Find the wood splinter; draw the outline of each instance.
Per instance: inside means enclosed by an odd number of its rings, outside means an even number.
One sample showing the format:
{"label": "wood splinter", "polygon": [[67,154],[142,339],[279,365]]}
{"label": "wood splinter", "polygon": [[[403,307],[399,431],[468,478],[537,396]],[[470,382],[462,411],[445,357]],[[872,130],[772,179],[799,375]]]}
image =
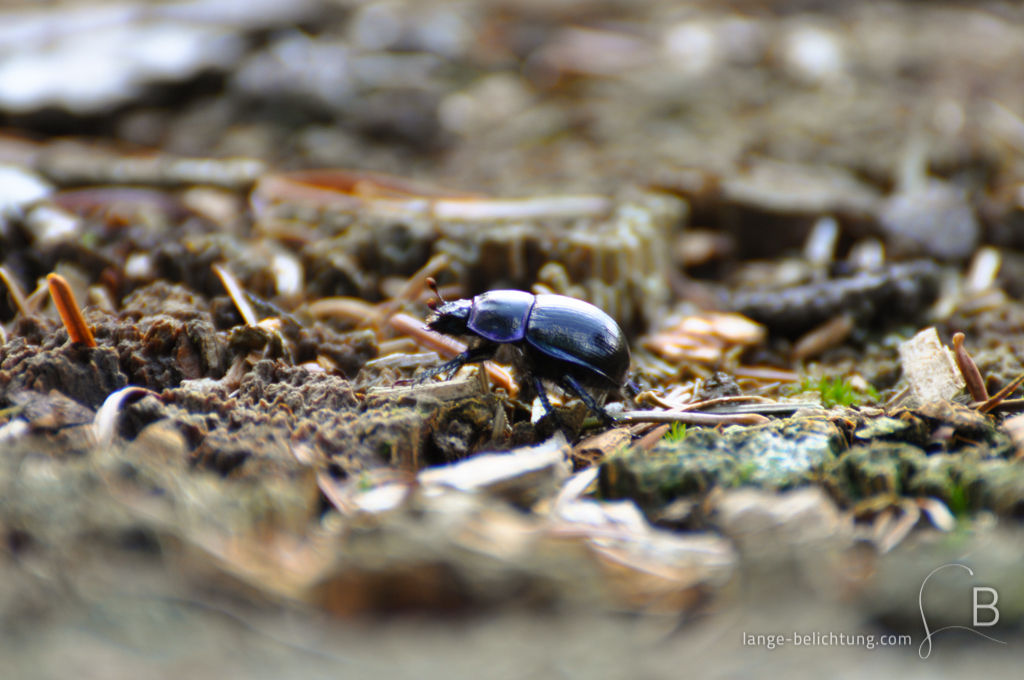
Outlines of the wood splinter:
{"label": "wood splinter", "polygon": [[52,273],[47,276],[49,291],[71,341],[91,348],[97,346],[94,338],[75,299],[74,295],[67,281],[60,274]]}

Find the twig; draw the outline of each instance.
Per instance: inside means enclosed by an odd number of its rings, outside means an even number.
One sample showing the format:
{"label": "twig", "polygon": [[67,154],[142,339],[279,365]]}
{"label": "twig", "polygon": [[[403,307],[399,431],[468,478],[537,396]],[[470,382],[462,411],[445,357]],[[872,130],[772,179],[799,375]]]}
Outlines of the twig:
{"label": "twig", "polygon": [[689,411],[628,411],[617,415],[616,420],[622,424],[645,423],[669,423],[678,422],[690,425],[698,425],[711,426],[735,424],[740,425],[757,425],[770,422],[770,418],[757,414],[713,414]]}
{"label": "twig", "polygon": [[[1011,412],[1024,411],[1024,398],[1019,398],[1015,399],[1006,399],[991,409],[990,412],[1010,413]],[[974,403],[969,406],[976,409],[982,405],[981,403]]]}
{"label": "twig", "polygon": [[776,403],[769,399],[764,397],[753,395],[735,395],[704,400],[697,402],[692,402],[683,406],[678,410],[687,411],[693,411],[702,410],[708,407],[724,404],[751,402],[755,404],[762,404],[766,405]]}
{"label": "twig", "polygon": [[978,411],[982,413],[987,413],[999,405],[1016,389],[1024,382],[1024,373],[1015,379],[1009,384],[978,407]]}
{"label": "twig", "polygon": [[821,404],[813,402],[772,402],[768,403],[740,404],[733,406],[728,405],[716,407],[707,413],[726,415],[733,415],[754,413],[767,416],[780,416],[791,415],[802,409],[826,410]]}
{"label": "twig", "polygon": [[681,403],[671,401],[666,399],[652,390],[647,390],[637,395],[635,401],[639,404],[645,404],[659,407],[663,409],[673,411],[678,410],[682,410],[685,405]]}

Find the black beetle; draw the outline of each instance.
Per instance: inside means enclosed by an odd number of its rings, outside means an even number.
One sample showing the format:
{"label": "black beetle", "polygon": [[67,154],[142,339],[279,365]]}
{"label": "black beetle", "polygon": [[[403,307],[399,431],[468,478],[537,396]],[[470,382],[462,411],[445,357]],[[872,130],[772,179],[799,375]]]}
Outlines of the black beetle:
{"label": "black beetle", "polygon": [[[578,398],[608,426],[616,422],[595,400],[585,387],[618,394],[628,382],[630,352],[623,332],[611,317],[591,304],[561,295],[536,295],[516,290],[499,290],[478,295],[471,300],[441,301],[427,321],[427,328],[446,335],[471,337],[469,349],[448,362],[429,370],[420,377],[420,381],[447,372],[452,375],[465,364],[481,362],[492,358],[503,344],[516,348],[513,358],[519,377],[531,380],[547,413],[553,413],[542,380],[550,380]],[[427,283],[437,293],[433,280]]]}

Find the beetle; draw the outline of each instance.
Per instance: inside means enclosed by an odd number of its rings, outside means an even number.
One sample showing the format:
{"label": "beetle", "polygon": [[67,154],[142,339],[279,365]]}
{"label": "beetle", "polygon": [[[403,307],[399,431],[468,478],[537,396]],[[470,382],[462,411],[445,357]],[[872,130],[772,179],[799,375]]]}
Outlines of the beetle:
{"label": "beetle", "polygon": [[577,397],[607,426],[615,425],[615,421],[597,402],[586,388],[619,394],[626,385],[633,389],[628,377],[631,359],[628,344],[621,329],[613,319],[594,305],[570,297],[552,294],[536,295],[516,290],[495,290],[464,300],[446,301],[442,299],[433,280],[428,278],[428,284],[438,297],[440,304],[432,300],[433,312],[427,320],[426,328],[446,335],[470,337],[469,349],[451,360],[420,375],[419,382],[447,372],[451,378],[462,365],[490,360],[503,345],[510,345],[515,349],[513,359],[518,376],[531,381],[547,414],[554,414],[542,381],[551,381]]}

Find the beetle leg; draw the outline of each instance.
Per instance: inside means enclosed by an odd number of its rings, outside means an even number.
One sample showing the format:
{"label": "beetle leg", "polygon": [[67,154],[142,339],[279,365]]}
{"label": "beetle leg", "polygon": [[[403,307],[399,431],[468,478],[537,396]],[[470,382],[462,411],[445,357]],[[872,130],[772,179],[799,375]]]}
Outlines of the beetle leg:
{"label": "beetle leg", "polygon": [[479,363],[493,358],[498,349],[498,344],[485,343],[470,348],[453,359],[439,366],[430,369],[421,374],[415,381],[417,385],[437,375],[448,373],[447,379],[451,379],[462,366],[473,363]]}
{"label": "beetle leg", "polygon": [[554,410],[549,400],[542,380],[538,377],[534,376],[532,379],[533,384],[538,394],[546,414],[553,415],[557,418],[557,414]]}
{"label": "beetle leg", "polygon": [[607,413],[579,383],[573,376],[567,374],[562,378],[561,383],[564,389],[572,393],[583,401],[586,406],[597,416],[605,426],[614,427],[617,423],[615,419]]}
{"label": "beetle leg", "polygon": [[538,377],[534,376],[532,379],[533,384],[546,414],[552,418],[556,426],[565,430],[565,424],[560,414],[552,407],[542,380]]}

